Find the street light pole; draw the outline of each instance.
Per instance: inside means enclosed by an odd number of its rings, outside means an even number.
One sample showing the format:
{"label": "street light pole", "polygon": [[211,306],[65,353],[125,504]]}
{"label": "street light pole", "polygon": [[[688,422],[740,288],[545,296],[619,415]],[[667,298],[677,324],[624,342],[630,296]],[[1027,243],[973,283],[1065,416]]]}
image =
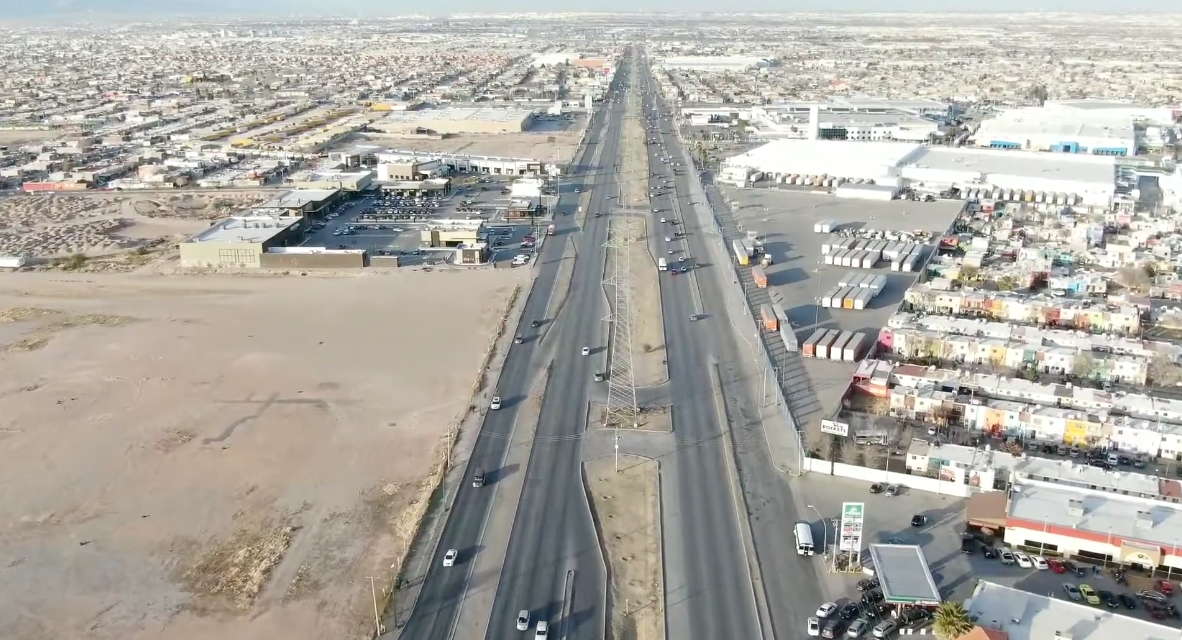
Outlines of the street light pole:
{"label": "street light pole", "polygon": [[810,504],[806,506],[814,511],[818,516],[823,526],[823,556],[827,548],[828,543],[827,522],[816,507]]}

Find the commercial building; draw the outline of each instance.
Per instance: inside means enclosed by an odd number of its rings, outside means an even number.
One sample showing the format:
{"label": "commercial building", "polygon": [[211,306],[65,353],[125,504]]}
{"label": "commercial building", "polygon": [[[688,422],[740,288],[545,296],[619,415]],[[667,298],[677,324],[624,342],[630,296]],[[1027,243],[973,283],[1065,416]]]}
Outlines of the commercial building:
{"label": "commercial building", "polygon": [[380,189],[385,192],[403,196],[431,196],[442,197],[452,193],[452,181],[448,178],[431,178],[431,179],[412,181],[399,181],[380,184]]}
{"label": "commercial building", "polygon": [[264,210],[273,210],[287,216],[309,216],[327,212],[340,200],[342,193],[339,189],[333,188],[331,189],[298,189],[286,192],[260,205],[257,209]]}
{"label": "commercial building", "polygon": [[368,171],[308,171],[306,172],[299,172],[288,177],[287,183],[296,189],[319,190],[335,190],[352,193],[363,191],[369,188],[373,182],[373,173]]}
{"label": "commercial building", "polygon": [[446,175],[454,173],[474,173],[508,175],[540,175],[543,171],[543,162],[537,159],[496,156],[488,156],[406,150],[376,150],[371,153],[375,167],[385,163],[396,164],[417,163],[420,173],[434,172],[436,166],[430,163],[439,162],[437,175]]}
{"label": "commercial building", "polygon": [[530,109],[481,107],[477,108],[456,108],[398,112],[389,112],[386,117],[370,126],[371,130],[391,134],[412,135],[422,133],[432,133],[440,135],[467,134],[496,134],[519,133],[527,131],[536,114],[536,110]]}
{"label": "commercial building", "polygon": [[1131,156],[1175,142],[1173,127],[1177,111],[1167,108],[1144,107],[1127,103],[1084,100],[1048,101],[1044,106],[1007,109],[982,122],[971,139],[979,146],[1001,149],[1016,149],[1081,154]]}
{"label": "commercial building", "polygon": [[1032,593],[981,580],[977,585],[971,598],[965,602],[965,608],[977,627],[957,640],[1110,640],[1118,638],[1122,640],[1160,640],[1177,637],[1179,630],[1116,612],[1100,610],[1090,606],[1065,599]]}
{"label": "commercial building", "polygon": [[723,169],[739,169],[762,173],[775,182],[791,182],[796,179],[834,178],[838,184],[850,181],[909,187],[933,192],[956,188],[963,192],[979,189],[1045,194],[1067,194],[1066,203],[1102,207],[1111,207],[1116,191],[1116,158],[1109,156],[1047,153],[968,148],[932,147],[900,142],[841,142],[825,140],[777,140],[728,159],[723,164]]}
{"label": "commercial building", "polygon": [[320,247],[271,247],[260,256],[260,266],[264,268],[289,269],[355,269],[367,266],[367,255],[365,250],[357,249],[347,249],[339,250]]}
{"label": "commercial building", "polygon": [[655,66],[660,69],[674,69],[717,72],[730,71],[740,72],[752,69],[771,66],[769,62],[763,58],[742,56],[683,56],[679,57],[666,57],[656,62]]}
{"label": "commercial building", "polygon": [[377,179],[382,182],[395,181],[417,181],[441,175],[443,171],[443,166],[441,161],[437,159],[431,160],[421,160],[413,158],[401,158],[392,162],[380,162],[377,166]]}
{"label": "commercial building", "polygon": [[430,221],[421,231],[421,240],[423,245],[438,248],[446,247],[457,248],[463,245],[469,247],[476,247],[482,244],[480,238],[483,234],[484,221],[479,219],[470,220],[464,219],[440,219]]}
{"label": "commercial building", "polygon": [[256,268],[262,266],[261,256],[270,248],[298,244],[306,218],[252,212],[219,221],[180,244],[180,265],[187,268]]}
{"label": "commercial building", "polygon": [[876,576],[879,580],[885,601],[894,604],[927,606],[938,605],[942,600],[923,551],[918,545],[890,544],[873,544],[869,546],[870,559]]}

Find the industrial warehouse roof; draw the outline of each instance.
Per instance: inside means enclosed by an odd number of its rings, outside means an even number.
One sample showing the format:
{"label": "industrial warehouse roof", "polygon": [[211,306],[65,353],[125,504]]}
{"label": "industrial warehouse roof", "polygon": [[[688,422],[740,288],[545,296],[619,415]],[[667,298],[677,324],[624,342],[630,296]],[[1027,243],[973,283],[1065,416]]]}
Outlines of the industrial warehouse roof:
{"label": "industrial warehouse roof", "polygon": [[823,140],[777,140],[727,160],[726,165],[748,167],[764,172],[786,174],[817,175],[825,174],[837,177],[875,179],[890,175],[892,169],[920,147],[916,144],[888,142],[843,142]]}
{"label": "industrial warehouse roof", "polygon": [[384,119],[388,122],[405,123],[416,123],[468,121],[503,122],[520,122],[531,116],[535,110],[530,109],[478,107],[480,108],[459,108],[429,109],[418,111],[392,112]]}
{"label": "industrial warehouse roof", "polygon": [[[1182,540],[1182,509],[1179,505],[1167,502],[1084,489],[1060,488],[1042,484],[1024,483],[1015,486],[1011,499],[1008,517],[1033,523],[1032,527],[1037,529],[1039,524],[1049,527],[1070,527],[1074,530],[1107,536],[1129,542],[1142,542],[1158,547],[1176,547]],[[1081,515],[1071,514],[1072,500],[1082,507]]]}
{"label": "industrial warehouse roof", "polygon": [[965,603],[971,618],[981,627],[998,630],[1007,634],[1009,640],[1055,640],[1059,634],[1066,634],[1073,640],[1171,640],[1179,637],[1176,629],[1119,613],[1101,610],[1068,600],[1038,595],[985,581],[980,581],[970,599]]}
{"label": "industrial warehouse roof", "polygon": [[281,217],[277,215],[243,215],[230,217],[217,222],[184,242],[189,243],[221,242],[228,243],[262,243],[300,222],[301,217]]}
{"label": "industrial warehouse roof", "polygon": [[871,544],[869,550],[876,576],[880,582],[882,591],[887,602],[901,603],[932,604],[941,602],[941,598],[925,557],[921,548],[915,545]]}
{"label": "industrial warehouse roof", "polygon": [[299,208],[311,203],[321,202],[330,199],[338,193],[338,189],[302,189],[289,191],[259,206],[264,209],[272,208],[276,209]]}
{"label": "industrial warehouse roof", "polygon": [[907,168],[923,168],[980,175],[986,178],[991,175],[1014,176],[1111,186],[1115,184],[1116,174],[1115,169],[1116,157],[1094,155],[966,148],[934,147],[920,147],[903,162]]}

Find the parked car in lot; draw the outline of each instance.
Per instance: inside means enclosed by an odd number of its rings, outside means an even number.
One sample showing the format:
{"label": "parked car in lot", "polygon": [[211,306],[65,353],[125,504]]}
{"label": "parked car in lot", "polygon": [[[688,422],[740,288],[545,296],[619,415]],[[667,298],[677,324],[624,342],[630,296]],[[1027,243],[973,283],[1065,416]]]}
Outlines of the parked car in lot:
{"label": "parked car in lot", "polygon": [[1019,567],[1028,569],[1033,568],[1033,564],[1029,556],[1020,551],[1014,551],[1013,553],[1015,561]]}
{"label": "parked car in lot", "polygon": [[1099,596],[1095,590],[1089,585],[1083,584],[1079,586],[1079,590],[1085,601],[1090,605],[1097,606],[1101,604]]}
{"label": "parked car in lot", "polygon": [[816,616],[819,618],[827,618],[834,614],[838,609],[837,605],[832,602],[826,602],[820,606],[816,612]]}
{"label": "parked car in lot", "polygon": [[819,618],[815,617],[809,617],[807,621],[807,632],[809,636],[820,636],[820,623]]}
{"label": "parked car in lot", "polygon": [[870,485],[869,492],[872,494],[877,494],[882,492],[884,488],[882,484],[878,483],[874,483]]}
{"label": "parked car in lot", "polygon": [[1016,560],[1012,552],[1008,550],[1001,550],[1000,555],[1001,563],[1009,565],[1015,564]]}
{"label": "parked car in lot", "polygon": [[1057,574],[1062,574],[1066,572],[1066,568],[1061,561],[1054,559],[1048,559],[1047,562],[1051,571]]}
{"label": "parked car in lot", "polygon": [[892,497],[900,493],[901,489],[898,484],[889,484],[886,488],[885,492],[885,496]]}
{"label": "parked car in lot", "polygon": [[1032,556],[1031,561],[1034,567],[1039,570],[1049,570],[1049,565],[1046,559],[1040,556]]}
{"label": "parked car in lot", "polygon": [[1116,595],[1112,592],[1107,590],[1099,590],[1098,595],[1101,600],[1108,608],[1115,609],[1120,608],[1120,602]]}
{"label": "parked car in lot", "polygon": [[992,547],[988,546],[983,546],[982,551],[983,556],[987,559],[994,559],[998,557],[998,553],[996,549]]}
{"label": "parked car in lot", "polygon": [[1062,587],[1070,599],[1076,601],[1082,601],[1082,595],[1079,589],[1074,584],[1068,583],[1063,583]]}
{"label": "parked car in lot", "polygon": [[1133,610],[1137,608],[1137,600],[1130,595],[1126,593],[1120,593],[1118,597],[1121,603],[1126,609]]}
{"label": "parked car in lot", "polygon": [[869,578],[871,579],[860,580],[856,585],[856,589],[859,591],[867,591],[875,589],[879,586],[879,582],[877,578]]}
{"label": "parked car in lot", "polygon": [[857,638],[864,634],[869,624],[865,619],[857,619],[852,622],[847,630],[846,635],[849,638]]}

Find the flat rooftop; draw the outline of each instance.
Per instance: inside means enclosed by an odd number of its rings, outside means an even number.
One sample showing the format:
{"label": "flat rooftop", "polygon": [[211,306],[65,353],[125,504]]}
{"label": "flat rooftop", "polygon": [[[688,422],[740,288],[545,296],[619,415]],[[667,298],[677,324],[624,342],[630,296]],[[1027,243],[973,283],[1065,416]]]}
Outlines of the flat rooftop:
{"label": "flat rooftop", "polygon": [[941,602],[941,597],[922,550],[918,545],[871,544],[869,550],[876,576],[880,582],[882,591],[887,602],[914,604],[931,604]]}
{"label": "flat rooftop", "polygon": [[1177,629],[1067,600],[1043,596],[980,580],[972,597],[965,603],[970,616],[980,626],[1005,632],[1011,640],[1054,640],[1057,633],[1069,634],[1073,640],[1176,640],[1180,634]]}
{"label": "flat rooftop", "polygon": [[984,174],[987,181],[990,174],[1110,185],[1115,183],[1115,157],[1083,154],[1057,154],[1014,150],[938,147],[920,147],[903,160],[902,166]]}
{"label": "flat rooftop", "polygon": [[261,205],[260,208],[282,209],[287,208],[299,208],[308,204],[322,202],[338,194],[338,189],[309,190],[301,189],[286,192]]}
{"label": "flat rooftop", "polygon": [[477,108],[459,108],[427,109],[418,111],[390,112],[385,121],[404,123],[453,121],[519,122],[529,117],[534,113],[534,109],[506,108],[481,107]]}
{"label": "flat rooftop", "polygon": [[230,243],[262,243],[297,224],[302,220],[298,217],[287,217],[275,215],[241,215],[227,218],[217,222],[206,229],[188,239],[185,243],[221,242]]}
{"label": "flat rooftop", "polygon": [[[1008,517],[1034,523],[1041,523],[1116,538],[1126,542],[1140,543],[1156,547],[1174,547],[1182,537],[1182,507],[1173,503],[1084,489],[1058,488],[1047,484],[1018,484],[1012,492]],[[1082,503],[1082,515],[1073,515],[1071,511],[1073,500],[1077,506]]]}

